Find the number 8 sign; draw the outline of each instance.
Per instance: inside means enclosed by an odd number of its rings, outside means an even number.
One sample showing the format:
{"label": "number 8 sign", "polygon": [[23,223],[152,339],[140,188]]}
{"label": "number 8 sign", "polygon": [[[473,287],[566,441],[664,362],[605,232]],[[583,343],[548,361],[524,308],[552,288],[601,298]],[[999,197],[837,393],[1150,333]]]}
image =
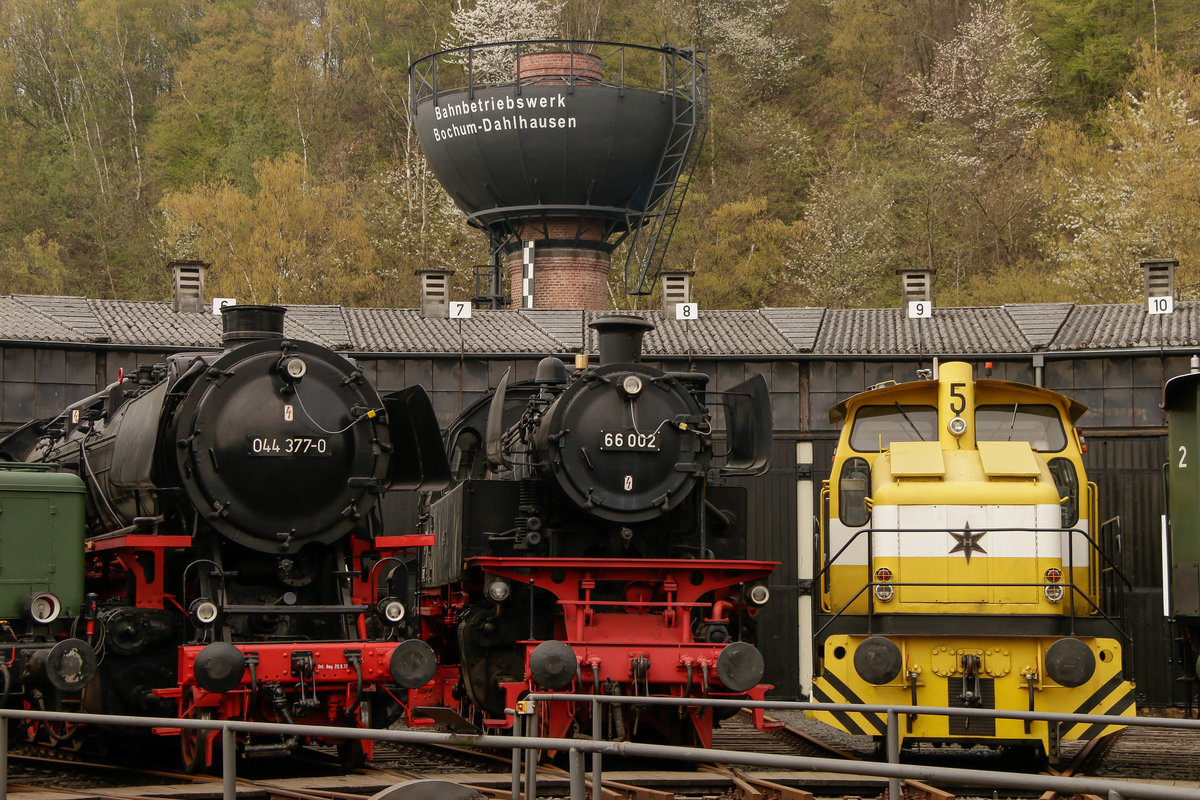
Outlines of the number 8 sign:
{"label": "number 8 sign", "polygon": [[698,318],[698,303],[677,303],[675,307],[675,316],[677,320],[685,320],[683,321],[693,320]]}

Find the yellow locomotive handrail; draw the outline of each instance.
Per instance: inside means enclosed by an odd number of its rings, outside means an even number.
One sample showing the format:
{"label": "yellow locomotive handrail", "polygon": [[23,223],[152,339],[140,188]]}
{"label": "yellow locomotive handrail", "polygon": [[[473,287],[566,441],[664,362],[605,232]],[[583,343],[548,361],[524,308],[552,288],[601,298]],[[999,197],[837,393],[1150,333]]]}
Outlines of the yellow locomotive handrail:
{"label": "yellow locomotive handrail", "polygon": [[[957,588],[966,587],[980,587],[984,588],[1001,587],[1012,588],[1016,587],[1033,588],[1041,588],[1051,585],[1072,589],[1072,596],[1077,592],[1083,597],[1089,607],[1097,612],[1097,616],[1107,622],[1119,636],[1129,644],[1133,642],[1132,636],[1123,630],[1112,617],[1104,612],[1086,593],[1072,583],[1063,583],[1053,584],[1033,582],[979,582],[948,584],[935,582],[886,582],[870,581],[858,590],[858,592],[837,611],[832,613],[829,620],[816,631],[813,637],[818,637],[856,601],[868,590],[876,586],[884,585],[895,588],[910,587],[922,587],[926,588],[947,586],[951,585]],[[874,597],[872,592],[868,597],[868,633],[871,621],[877,612],[874,611]],[[1065,615],[1062,617],[1073,623],[1081,615]],[[1069,635],[1075,635],[1074,625],[1070,626]]]}
{"label": "yellow locomotive handrail", "polygon": [[[1121,638],[1132,645],[1132,636],[1098,605],[1098,581],[1091,582],[1095,595],[1077,586],[1074,580],[1074,567],[1068,569],[1069,581],[1057,585],[1070,588],[1069,614],[1061,615],[1071,621],[1071,632],[1074,633],[1074,621],[1085,616],[1096,615],[1106,621]],[[1002,526],[990,529],[994,531],[1017,532],[1055,532],[1067,535],[1069,566],[1074,564],[1074,534],[1079,534],[1088,542],[1090,550],[1099,554],[1125,586],[1126,592],[1132,592],[1132,585],[1120,569],[1092,537],[1090,532],[1077,528],[1047,529]],[[863,534],[884,533],[936,533],[950,530],[935,528],[882,528],[864,527],[854,532],[831,558],[826,553],[826,562],[813,578],[814,586],[823,576],[828,582],[830,571],[839,557]],[[866,564],[862,565],[866,572],[867,582],[836,612],[824,604],[827,598],[823,597],[823,607],[830,617],[813,636],[817,638],[868,590],[882,583],[873,580],[873,536],[867,536],[867,549]],[[960,582],[887,582],[892,587],[1045,587],[1045,582]],[[1077,614],[1075,607],[1076,593],[1083,597],[1091,611],[1086,615]],[[875,597],[872,591],[867,598],[867,617],[869,622],[874,616]],[[1089,578],[1097,566],[1099,560],[1089,558]]]}

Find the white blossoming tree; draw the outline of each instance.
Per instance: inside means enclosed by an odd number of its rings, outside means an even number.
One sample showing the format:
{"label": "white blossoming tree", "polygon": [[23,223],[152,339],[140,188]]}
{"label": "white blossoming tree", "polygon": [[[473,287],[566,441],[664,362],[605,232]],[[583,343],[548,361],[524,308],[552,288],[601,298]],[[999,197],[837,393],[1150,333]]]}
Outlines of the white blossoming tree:
{"label": "white blossoming tree", "polygon": [[[442,45],[445,49],[510,41],[553,39],[560,36],[561,18],[565,0],[476,0],[470,5],[458,0],[451,18],[453,32],[443,40]],[[514,51],[508,48],[491,48],[475,54],[472,63],[475,79],[485,81],[502,81],[511,77]]]}
{"label": "white blossoming tree", "polygon": [[1047,254],[1062,267],[1061,278],[1080,298],[1096,302],[1127,302],[1139,298],[1142,290],[1141,259],[1173,256],[1181,261],[1176,282],[1180,298],[1200,297],[1200,152],[1200,76],[1159,62],[1152,53],[1144,53],[1124,95],[1103,111],[1096,122],[1103,135],[1094,139],[1068,122],[1048,126],[1042,138],[1044,154],[1041,187],[1047,203],[1046,217],[1052,228],[1045,241]]}
{"label": "white blossoming tree", "polygon": [[967,287],[987,281],[994,270],[1024,263],[1035,250],[1032,237],[1038,217],[1038,198],[1028,179],[1034,167],[1029,148],[1032,134],[1045,115],[1042,100],[1049,68],[1028,22],[1010,2],[982,2],[947,41],[936,47],[928,74],[911,78],[912,91],[903,101],[919,120],[912,137],[899,145],[895,196],[912,200],[897,205],[896,216],[903,264],[933,269],[943,287],[952,289],[951,302],[975,301]]}
{"label": "white blossoming tree", "polygon": [[662,0],[663,14],[682,29],[685,35],[710,50],[715,55],[728,58],[748,77],[759,83],[769,85],[778,81],[799,61],[793,54],[794,44],[790,38],[778,32],[779,24],[790,6],[786,0]]}

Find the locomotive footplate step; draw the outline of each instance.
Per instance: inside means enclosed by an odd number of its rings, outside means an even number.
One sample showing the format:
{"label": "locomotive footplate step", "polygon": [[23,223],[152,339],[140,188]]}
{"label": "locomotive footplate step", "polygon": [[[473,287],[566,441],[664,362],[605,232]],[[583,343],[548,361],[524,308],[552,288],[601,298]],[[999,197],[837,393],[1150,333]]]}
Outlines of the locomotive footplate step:
{"label": "locomotive footplate step", "polygon": [[419,718],[431,718],[439,725],[445,728],[451,733],[472,734],[483,734],[482,730],[453,710],[445,707],[434,707],[422,706],[415,709],[415,716]]}

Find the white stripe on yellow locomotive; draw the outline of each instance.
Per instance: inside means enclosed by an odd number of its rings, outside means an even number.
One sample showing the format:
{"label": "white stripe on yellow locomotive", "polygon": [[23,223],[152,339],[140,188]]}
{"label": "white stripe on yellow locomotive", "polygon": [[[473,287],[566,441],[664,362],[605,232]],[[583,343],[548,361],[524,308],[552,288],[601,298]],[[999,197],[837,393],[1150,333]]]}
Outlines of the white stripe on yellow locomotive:
{"label": "white stripe on yellow locomotive", "polygon": [[[1089,537],[1096,514],[1095,487],[1084,478],[1081,441],[1073,423],[1086,409],[1072,400],[1044,389],[994,380],[973,381],[969,364],[944,364],[937,379],[872,389],[834,407],[830,419],[846,418],[824,496],[820,606],[838,633],[820,637],[823,673],[814,682],[814,698],[834,702],[910,704],[922,704],[1088,713],[1134,714],[1132,685],[1121,676],[1121,649],[1112,632],[1067,637],[1075,621],[1097,616],[1100,560]],[[1049,746],[1046,723],[951,724],[944,717],[922,716],[900,735],[925,739],[1039,741]],[[878,734],[872,715],[851,712],[819,715],[849,732]],[[855,656],[889,662],[870,682],[855,665]],[[1063,738],[1089,738],[1109,732],[1080,725],[1063,732]]]}

